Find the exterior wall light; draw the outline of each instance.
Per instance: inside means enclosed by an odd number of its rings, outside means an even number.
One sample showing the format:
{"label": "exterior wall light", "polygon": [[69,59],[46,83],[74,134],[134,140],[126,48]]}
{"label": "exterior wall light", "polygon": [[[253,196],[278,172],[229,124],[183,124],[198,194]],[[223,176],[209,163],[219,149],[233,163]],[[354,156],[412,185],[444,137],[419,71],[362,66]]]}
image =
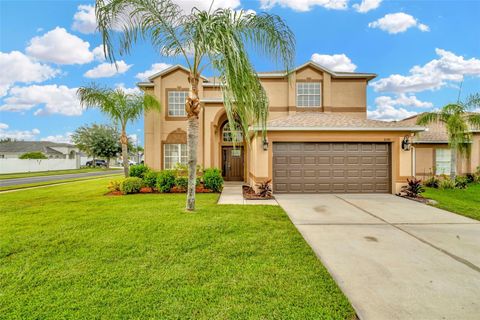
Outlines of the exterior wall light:
{"label": "exterior wall light", "polygon": [[411,143],[409,139],[409,136],[405,135],[403,139],[401,145],[402,150],[407,151],[409,151],[411,148]]}
{"label": "exterior wall light", "polygon": [[268,141],[265,137],[263,140],[263,150],[266,151],[268,150]]}

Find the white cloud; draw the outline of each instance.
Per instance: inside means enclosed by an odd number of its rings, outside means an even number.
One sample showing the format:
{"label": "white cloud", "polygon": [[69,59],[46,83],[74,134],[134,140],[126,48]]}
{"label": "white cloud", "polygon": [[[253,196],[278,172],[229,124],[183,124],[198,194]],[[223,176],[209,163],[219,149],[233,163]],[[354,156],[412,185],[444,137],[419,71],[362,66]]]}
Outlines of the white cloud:
{"label": "white cloud", "polygon": [[79,5],[77,8],[78,11],[74,14],[73,20],[72,29],[80,32],[86,34],[90,34],[95,32],[97,27],[94,6],[90,5]]}
{"label": "white cloud", "polygon": [[430,102],[420,101],[416,96],[412,95],[401,94],[394,98],[387,96],[380,96],[375,99],[376,109],[367,111],[368,117],[372,119],[389,121],[396,120],[400,120],[412,116],[416,114],[416,112],[408,110],[402,107],[430,108],[434,105]]}
{"label": "white cloud", "polygon": [[402,12],[398,12],[400,13],[387,14],[383,17],[375,21],[368,24],[369,28],[378,28],[391,34],[395,34],[404,32],[410,28],[415,27],[419,28],[423,32],[429,31],[429,27],[426,25],[418,22],[416,18],[408,14]]}
{"label": "white cloud", "polygon": [[66,132],[65,134],[53,135],[48,136],[40,139],[42,141],[47,141],[59,143],[72,143],[71,138],[71,137],[73,133],[71,132]]}
{"label": "white cloud", "polygon": [[122,60],[115,63],[107,63],[109,62],[102,63],[84,73],[84,76],[88,78],[103,78],[110,77],[114,76],[118,74],[122,74],[126,72],[130,69],[132,65],[128,65]]}
{"label": "white cloud", "polygon": [[89,49],[90,44],[76,36],[69,33],[63,28],[57,26],[56,28],[48,32],[43,35],[32,38],[29,45],[26,49],[27,54],[41,60],[61,64],[84,64],[90,62],[94,59],[94,55]]}
{"label": "white cloud", "polygon": [[93,56],[94,54],[94,59],[97,61],[105,61],[106,59],[104,52],[104,50],[103,45],[100,45],[96,47],[92,50]]}
{"label": "white cloud", "polygon": [[367,117],[370,119],[388,121],[400,120],[414,115],[417,112],[409,111],[403,108],[397,108],[387,105],[384,106],[379,106],[374,110],[367,110]]}
{"label": "white cloud", "polygon": [[346,10],[348,7],[348,0],[260,0],[261,9],[269,10],[270,9],[277,5],[284,8],[290,8],[296,11],[303,12],[310,11],[315,6],[319,6],[323,7],[327,9],[340,10]]}
{"label": "white cloud", "polygon": [[41,133],[39,130],[35,128],[31,130],[8,130],[9,127],[10,126],[4,123],[0,123],[0,137],[1,139],[6,138],[10,138],[16,140],[32,140]]}
{"label": "white cloud", "polygon": [[372,83],[374,90],[378,92],[389,92],[398,93],[419,92],[427,90],[435,90],[447,85],[448,81],[461,82],[465,76],[480,76],[480,59],[474,58],[466,59],[451,52],[441,49],[434,50],[439,57],[430,61],[422,66],[415,66],[410,69],[410,75],[405,76],[397,74],[393,74],[386,78],[381,79]]}
{"label": "white cloud", "polygon": [[4,96],[12,85],[17,82],[29,83],[34,82],[41,82],[54,77],[61,72],[60,70],[51,68],[50,66],[37,62],[18,51],[13,51],[9,53],[4,53],[0,52],[0,97]]}
{"label": "white cloud", "polygon": [[379,7],[382,1],[383,0],[362,0],[360,4],[355,4],[352,6],[357,12],[361,13],[365,13],[369,11],[373,10]]}
{"label": "white cloud", "polygon": [[429,108],[433,107],[433,103],[419,100],[415,95],[399,94],[395,99],[391,97],[387,96],[380,96],[375,99],[375,104],[378,106],[401,106],[410,107],[425,108]]}
{"label": "white cloud", "polygon": [[77,97],[76,92],[77,88],[69,88],[63,85],[30,85],[32,86],[20,87],[14,87],[9,91],[9,95],[4,100],[4,104],[0,107],[0,111],[7,111],[20,112],[29,110],[35,107],[41,107],[33,113],[36,115],[55,114],[60,114],[70,116],[77,116],[82,114],[82,108]]}
{"label": "white cloud", "polygon": [[356,65],[352,63],[350,58],[348,58],[345,54],[323,55],[315,53],[311,56],[311,60],[331,70],[335,71],[352,72],[356,70]]}
{"label": "white cloud", "polygon": [[122,89],[125,93],[130,94],[141,94],[142,92],[138,87],[128,88],[125,87],[124,83],[117,83],[116,85],[115,83],[115,87],[119,89]]}
{"label": "white cloud", "polygon": [[143,72],[137,73],[135,77],[140,80],[143,81],[148,79],[148,77],[152,76],[152,75],[162,71],[170,67],[171,67],[171,65],[166,63],[156,63],[151,65],[150,69],[147,70]]}

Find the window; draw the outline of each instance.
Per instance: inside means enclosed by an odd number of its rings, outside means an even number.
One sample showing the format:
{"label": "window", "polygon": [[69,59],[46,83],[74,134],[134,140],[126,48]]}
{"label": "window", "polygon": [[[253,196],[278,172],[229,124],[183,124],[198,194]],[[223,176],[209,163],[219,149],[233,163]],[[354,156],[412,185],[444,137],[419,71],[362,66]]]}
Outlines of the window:
{"label": "window", "polygon": [[449,149],[436,149],[436,161],[435,165],[436,169],[435,171],[437,175],[444,174],[448,175],[450,174],[451,166],[451,150]]}
{"label": "window", "polygon": [[184,164],[188,163],[187,162],[187,149],[186,144],[165,144],[164,147],[164,169],[173,169],[177,163]]}
{"label": "window", "polygon": [[223,142],[233,142],[234,135],[236,139],[235,142],[243,142],[243,134],[239,124],[235,123],[234,127],[234,131],[232,131],[228,122],[223,126],[222,138],[223,137]]}
{"label": "window", "polygon": [[297,107],[321,107],[321,91],[320,82],[297,82]]}
{"label": "window", "polygon": [[177,117],[182,117],[186,116],[185,105],[186,100],[188,96],[188,91],[169,91],[168,94],[168,116]]}

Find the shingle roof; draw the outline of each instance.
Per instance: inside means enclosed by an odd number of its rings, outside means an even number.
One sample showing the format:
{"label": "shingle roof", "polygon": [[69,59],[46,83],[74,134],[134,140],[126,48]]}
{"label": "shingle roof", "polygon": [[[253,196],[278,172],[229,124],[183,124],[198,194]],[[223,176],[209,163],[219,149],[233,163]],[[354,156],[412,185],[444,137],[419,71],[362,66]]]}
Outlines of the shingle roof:
{"label": "shingle roof", "polygon": [[[442,122],[435,122],[426,126],[427,130],[422,132],[418,132],[413,139],[414,143],[448,143],[448,137],[447,132],[445,126]],[[414,116],[407,118],[397,122],[401,124],[408,125],[416,124],[419,114]],[[472,130],[472,132],[476,132],[478,130]]]}
{"label": "shingle roof", "polygon": [[46,141],[11,141],[5,142],[0,143],[0,152],[42,152],[46,153],[51,154],[61,153],[57,151],[50,148],[51,147],[66,147],[75,148],[75,145],[70,144],[66,143],[57,143]]}
{"label": "shingle roof", "polygon": [[346,115],[330,113],[316,112],[296,112],[295,114],[285,117],[272,120],[267,122],[267,130],[295,130],[302,131],[306,130],[331,131],[380,131],[384,130],[391,131],[423,131],[422,126],[401,124],[394,122],[389,122],[367,119],[350,115]]}

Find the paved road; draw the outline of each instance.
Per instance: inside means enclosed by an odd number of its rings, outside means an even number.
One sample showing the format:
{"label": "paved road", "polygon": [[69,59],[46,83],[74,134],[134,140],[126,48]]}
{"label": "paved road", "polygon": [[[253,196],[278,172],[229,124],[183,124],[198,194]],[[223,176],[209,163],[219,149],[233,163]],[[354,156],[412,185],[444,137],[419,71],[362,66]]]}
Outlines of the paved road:
{"label": "paved road", "polygon": [[123,172],[123,170],[111,170],[107,171],[91,172],[83,173],[69,174],[65,174],[46,176],[31,177],[11,179],[0,180],[0,187],[20,185],[27,184],[43,182],[59,181],[62,180],[79,178],[90,177],[102,176],[106,175],[119,174]]}
{"label": "paved road", "polygon": [[294,224],[332,275],[355,308],[360,319],[480,319],[480,222],[432,207],[391,195],[276,195],[276,199],[285,210]]}

